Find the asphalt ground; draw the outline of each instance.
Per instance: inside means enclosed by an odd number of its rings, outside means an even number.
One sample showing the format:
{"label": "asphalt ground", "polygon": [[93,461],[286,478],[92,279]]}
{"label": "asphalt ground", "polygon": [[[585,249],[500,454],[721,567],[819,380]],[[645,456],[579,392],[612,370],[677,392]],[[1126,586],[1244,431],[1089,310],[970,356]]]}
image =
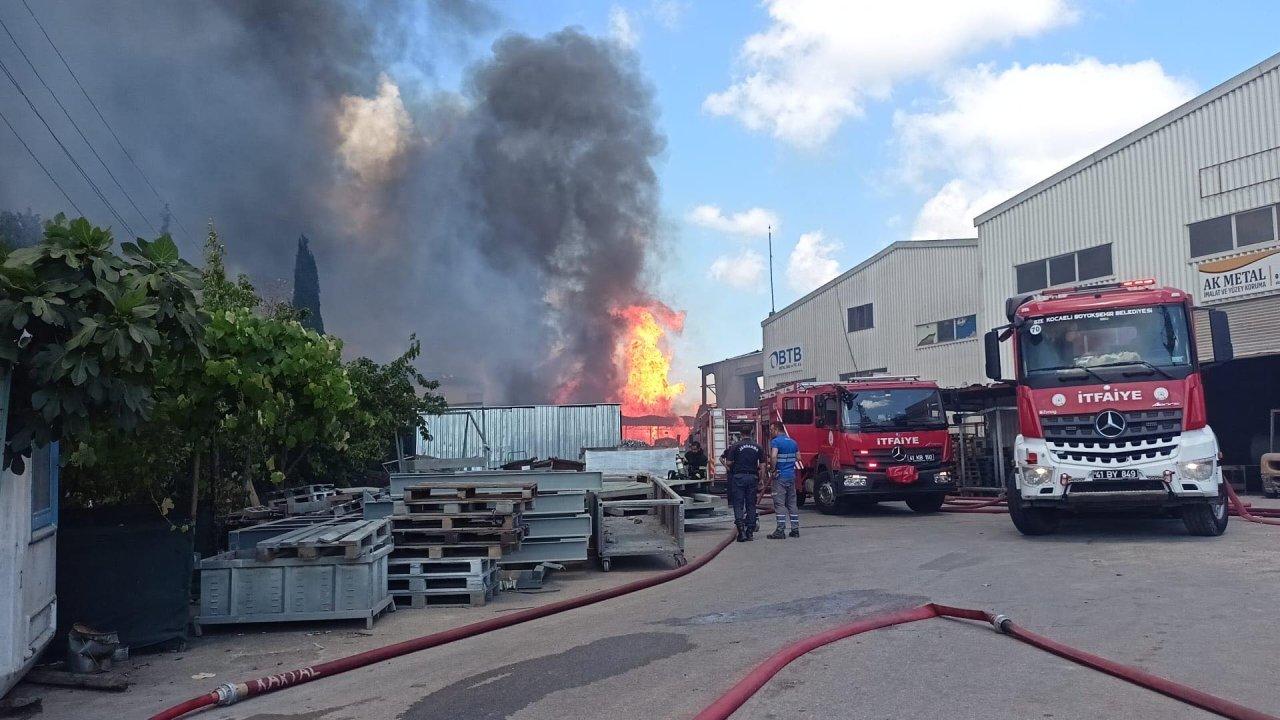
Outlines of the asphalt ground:
{"label": "asphalt ground", "polygon": [[[658,587],[197,715],[203,718],[269,720],[440,719],[689,718],[781,646],[868,614],[932,601],[1005,613],[1030,630],[1280,716],[1280,691],[1276,687],[1277,583],[1280,579],[1280,529],[1233,520],[1223,538],[1190,538],[1178,520],[1119,518],[1071,521],[1054,537],[1022,538],[1004,515],[962,514],[915,515],[898,502],[843,516],[826,516],[804,509],[802,538],[734,544],[696,573]],[[1008,718],[1121,718],[1170,720],[1213,716],[1029,647],[980,624],[934,618],[834,643],[793,662],[737,713],[734,718]],[[542,595],[504,594],[483,608],[406,610],[381,618],[371,633],[348,623],[211,629],[183,652],[138,655],[125,666],[135,686],[121,695],[21,686],[17,692],[43,697],[43,718],[141,717],[223,683],[279,672],[630,580],[671,567],[669,560],[617,560],[611,573],[583,570],[561,574]],[[724,531],[689,532],[689,555],[695,557],[716,544]]]}

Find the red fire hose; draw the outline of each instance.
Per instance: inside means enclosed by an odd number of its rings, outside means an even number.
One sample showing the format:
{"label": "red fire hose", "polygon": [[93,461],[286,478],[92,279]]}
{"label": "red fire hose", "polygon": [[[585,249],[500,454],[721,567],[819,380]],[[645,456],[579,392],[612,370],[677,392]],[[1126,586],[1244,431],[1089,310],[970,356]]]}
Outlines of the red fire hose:
{"label": "red fire hose", "polygon": [[312,666],[235,684],[227,683],[210,692],[164,710],[152,716],[151,720],[171,720],[198,709],[214,705],[229,705],[249,697],[265,694],[441,645],[592,604],[675,580],[702,567],[735,540],[736,529],[710,551],[687,565],[619,586],[525,610],[401,642]]}
{"label": "red fire hose", "polygon": [[1273,519],[1280,517],[1280,509],[1273,508],[1261,509],[1253,509],[1247,504],[1241,501],[1230,483],[1224,482],[1232,509],[1236,515],[1247,521],[1261,524],[1280,525],[1280,519]]}
{"label": "red fire hose", "polygon": [[931,603],[920,607],[881,614],[859,620],[807,638],[786,647],[757,666],[745,677],[696,716],[694,720],[726,720],[783,668],[792,661],[817,648],[842,639],[881,628],[938,617],[946,617],[987,622],[1000,631],[1028,644],[1066,659],[1232,720],[1280,720],[1273,716],[1120,663],[1070,647],[1022,628],[1006,617],[982,611],[944,606]]}

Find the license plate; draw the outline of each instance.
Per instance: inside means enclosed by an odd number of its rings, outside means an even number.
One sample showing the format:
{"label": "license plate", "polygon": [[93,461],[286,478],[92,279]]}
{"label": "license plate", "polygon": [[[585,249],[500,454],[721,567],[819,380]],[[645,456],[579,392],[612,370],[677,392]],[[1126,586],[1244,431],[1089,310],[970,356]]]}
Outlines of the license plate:
{"label": "license plate", "polygon": [[1098,470],[1091,471],[1090,476],[1090,480],[1135,480],[1144,479],[1139,470],[1134,469]]}
{"label": "license plate", "polygon": [[937,453],[914,453],[908,452],[903,459],[909,463],[931,463],[937,461]]}

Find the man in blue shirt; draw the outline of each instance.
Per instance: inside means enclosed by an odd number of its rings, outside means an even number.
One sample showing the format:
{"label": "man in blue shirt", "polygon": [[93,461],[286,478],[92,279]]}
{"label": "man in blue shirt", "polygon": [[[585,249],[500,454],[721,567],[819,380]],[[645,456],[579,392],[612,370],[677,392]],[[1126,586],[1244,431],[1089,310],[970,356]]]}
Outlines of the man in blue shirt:
{"label": "man in blue shirt", "polygon": [[737,542],[751,541],[757,528],[757,491],[762,479],[761,473],[763,457],[763,451],[759,444],[749,438],[743,438],[727,449],[721,457],[728,470],[728,498],[733,510],[738,533]]}
{"label": "man in blue shirt", "polygon": [[785,428],[780,422],[771,424],[770,456],[769,463],[773,477],[772,490],[777,526],[775,531],[766,537],[770,539],[784,539],[787,535],[787,522],[789,517],[790,525],[790,537],[799,538],[799,519],[796,490],[796,476],[798,444],[786,434]]}

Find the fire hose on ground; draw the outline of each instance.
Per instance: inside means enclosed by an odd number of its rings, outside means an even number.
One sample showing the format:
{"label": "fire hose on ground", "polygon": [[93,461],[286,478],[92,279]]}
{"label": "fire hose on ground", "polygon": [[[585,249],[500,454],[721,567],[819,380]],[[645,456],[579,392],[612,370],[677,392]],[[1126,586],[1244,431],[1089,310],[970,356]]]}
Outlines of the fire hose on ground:
{"label": "fire hose on ground", "polygon": [[1063,644],[1020,627],[1004,616],[983,611],[945,606],[931,603],[919,607],[874,615],[806,638],[784,648],[757,666],[745,677],[696,716],[694,720],[726,720],[789,663],[815,649],[839,640],[881,628],[940,617],[988,622],[997,630],[1030,645],[1063,658],[1232,720],[1277,720],[1276,716],[1267,714],[1153,674]]}
{"label": "fire hose on ground", "polygon": [[[858,634],[885,627],[937,617],[944,617],[989,622],[998,630],[1032,646],[1232,720],[1280,720],[1272,716],[1155,675],[1074,648],[1022,628],[1003,615],[930,603],[916,608],[864,618],[791,644],[766,660],[696,717],[700,720],[727,718],[791,661],[818,647]],[[255,695],[262,695],[500,629],[611,599],[669,582],[705,566],[735,539],[731,533],[704,555],[688,565],[616,587],[370,650],[313,666],[240,683],[226,683],[215,690],[157,713],[150,720],[170,720],[209,706],[228,705]],[[973,511],[1000,511],[991,503],[983,502]],[[1248,509],[1230,492],[1234,504],[1246,513]]]}

